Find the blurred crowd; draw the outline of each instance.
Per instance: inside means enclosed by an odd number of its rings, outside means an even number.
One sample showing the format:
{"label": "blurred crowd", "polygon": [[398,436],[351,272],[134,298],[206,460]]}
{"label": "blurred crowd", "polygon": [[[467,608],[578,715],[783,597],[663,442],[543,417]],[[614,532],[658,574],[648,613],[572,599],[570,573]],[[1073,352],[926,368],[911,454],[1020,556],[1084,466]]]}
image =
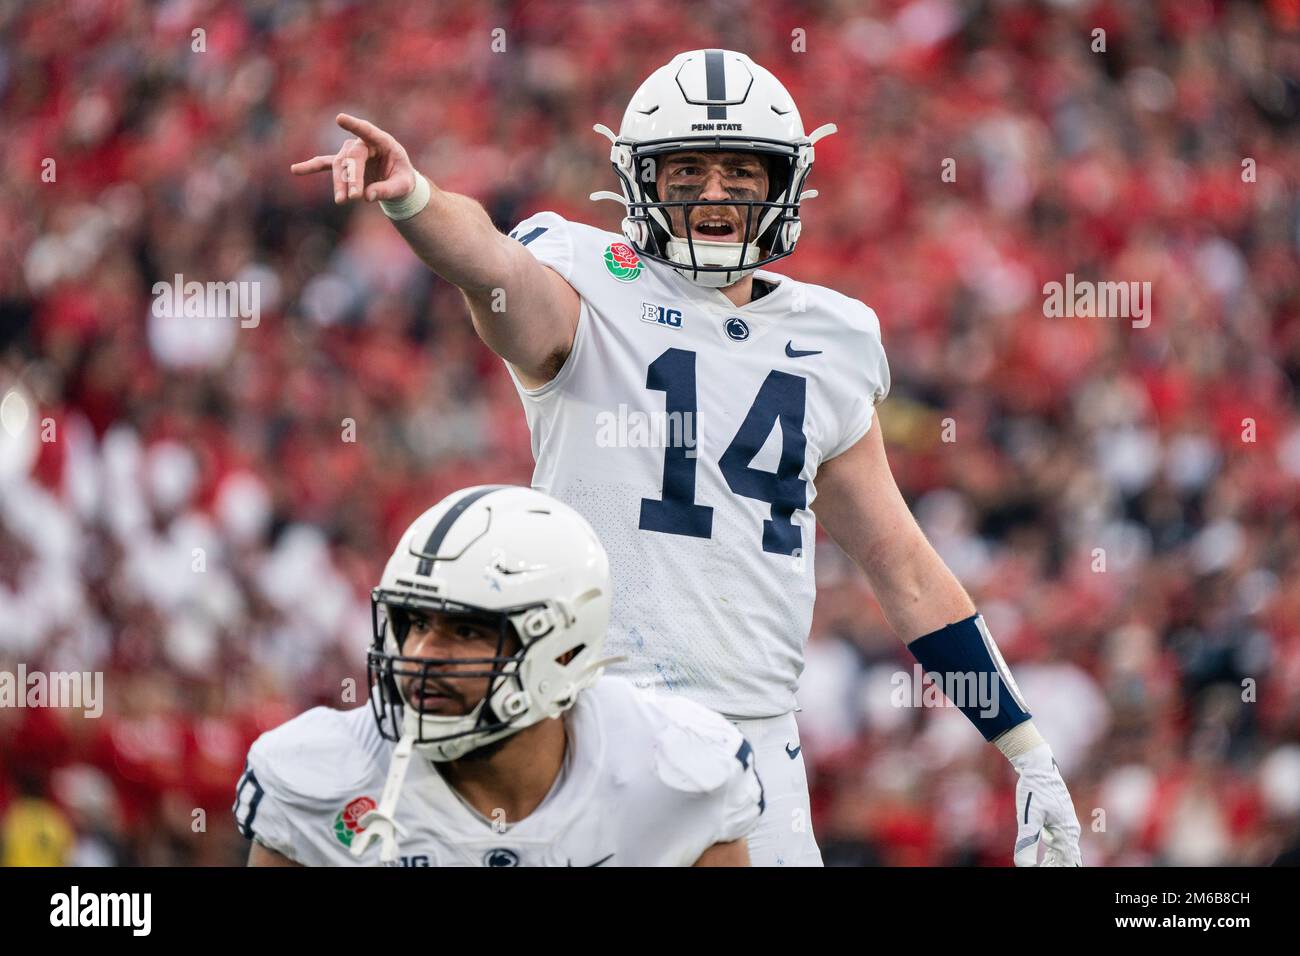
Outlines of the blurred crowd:
{"label": "blurred crowd", "polygon": [[[458,292],[424,270],[376,208],[335,206],[325,179],[290,177],[289,164],[339,147],[336,112],[357,114],[394,133],[433,182],[479,199],[503,230],[542,208],[616,231],[618,210],[585,197],[615,184],[596,121],[614,126],[643,76],[685,48],[743,49],[787,84],[809,128],[835,121],[841,132],[820,143],[799,251],[775,270],[861,298],[879,313],[894,386],[879,412],[896,478],[927,533],[981,608],[1073,790],[1088,865],[1263,864],[1300,855],[1300,208],[1300,2],[927,0],[519,2],[75,0],[0,6],[0,103],[5,129],[0,224],[0,670],[104,671],[102,718],[67,710],[0,707],[0,860],[6,863],[227,864],[247,855],[229,812],[248,743],[308,706],[363,704],[370,589],[402,527],[449,490],[484,481],[528,484],[532,466],[525,420],[503,365],[476,339]],[[818,836],[829,864],[1008,865],[1014,840],[1014,773],[955,710],[897,706],[914,662],[886,625],[862,576],[826,541],[818,560],[819,596],[800,700]],[[1152,320],[1044,317],[1043,284],[1083,279],[1151,282]],[[258,321],[155,310],[153,284],[187,280],[258,282]]]}

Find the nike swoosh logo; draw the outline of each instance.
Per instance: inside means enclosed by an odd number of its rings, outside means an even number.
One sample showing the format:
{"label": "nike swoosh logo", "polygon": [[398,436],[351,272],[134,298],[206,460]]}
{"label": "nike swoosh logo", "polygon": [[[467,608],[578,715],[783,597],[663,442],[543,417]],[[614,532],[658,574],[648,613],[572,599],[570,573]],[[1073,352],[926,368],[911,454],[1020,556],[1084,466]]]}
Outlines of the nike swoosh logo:
{"label": "nike swoosh logo", "polygon": [[787,743],[785,750],[789,758],[793,760],[797,758],[802,749],[801,745],[791,750],[790,745]]}
{"label": "nike swoosh logo", "polygon": [[1037,842],[1039,838],[1039,833],[1035,833],[1034,835],[1024,837],[1015,844],[1015,852],[1019,852]]}
{"label": "nike swoosh logo", "polygon": [[[616,854],[612,853],[592,864],[586,865],[589,867],[596,867],[600,866],[612,858]],[[574,867],[571,859],[567,864],[568,867]]]}
{"label": "nike swoosh logo", "polygon": [[797,350],[793,348],[792,340],[789,340],[785,348],[785,354],[789,357],[794,358],[822,354],[822,350]]}
{"label": "nike swoosh logo", "polygon": [[492,569],[500,574],[509,576],[510,575],[530,573],[545,569],[545,565],[535,565],[526,567],[514,568],[507,567],[499,561],[492,564]]}

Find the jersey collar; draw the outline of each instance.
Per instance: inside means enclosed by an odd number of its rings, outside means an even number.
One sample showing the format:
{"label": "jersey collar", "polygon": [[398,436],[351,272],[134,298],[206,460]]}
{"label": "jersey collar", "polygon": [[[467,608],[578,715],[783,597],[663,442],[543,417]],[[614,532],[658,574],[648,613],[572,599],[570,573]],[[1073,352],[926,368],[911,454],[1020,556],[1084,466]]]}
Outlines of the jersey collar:
{"label": "jersey collar", "polygon": [[672,276],[686,295],[698,307],[717,320],[718,335],[724,341],[729,341],[724,326],[729,317],[741,318],[748,331],[746,342],[760,338],[790,312],[790,292],[793,282],[789,277],[759,269],[754,272],[754,277],[767,281],[773,288],[767,294],[742,306],[736,306],[717,288],[699,286],[674,271]]}
{"label": "jersey collar", "polygon": [[431,804],[437,821],[436,829],[453,832],[455,841],[470,846],[548,846],[567,830],[577,816],[588,811],[589,797],[595,788],[604,758],[605,739],[596,696],[590,688],[579,695],[574,707],[564,715],[568,733],[567,772],[563,772],[540,806],[521,821],[513,822],[506,833],[495,832],[491,822],[472,808],[457,794],[429,761],[420,761],[420,789]]}
{"label": "jersey collar", "polygon": [[720,289],[697,285],[674,271],[674,276],[682,283],[696,293],[696,297],[703,300],[715,308],[728,312],[749,314],[763,310],[775,303],[786,299],[790,282],[788,277],[762,270],[757,270],[752,274],[756,278],[766,281],[772,288],[767,294],[740,306],[735,306]]}

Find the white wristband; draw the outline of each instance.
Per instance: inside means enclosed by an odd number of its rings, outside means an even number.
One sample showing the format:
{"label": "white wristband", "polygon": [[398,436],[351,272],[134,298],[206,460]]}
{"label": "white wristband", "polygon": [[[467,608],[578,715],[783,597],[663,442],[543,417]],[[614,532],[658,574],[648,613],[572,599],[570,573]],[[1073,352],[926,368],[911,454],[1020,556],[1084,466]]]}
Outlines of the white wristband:
{"label": "white wristband", "polygon": [[380,200],[379,205],[386,216],[395,221],[402,221],[413,217],[424,209],[430,201],[431,195],[431,188],[429,183],[423,175],[415,171],[415,186],[412,191],[400,199],[391,201]]}

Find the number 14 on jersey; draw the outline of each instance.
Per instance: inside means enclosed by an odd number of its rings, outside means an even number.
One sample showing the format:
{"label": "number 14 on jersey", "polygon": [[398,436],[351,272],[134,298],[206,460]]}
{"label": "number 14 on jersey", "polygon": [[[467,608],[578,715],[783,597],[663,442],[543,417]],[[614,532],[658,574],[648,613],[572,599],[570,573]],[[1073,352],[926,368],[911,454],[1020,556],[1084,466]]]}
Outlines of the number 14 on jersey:
{"label": "number 14 on jersey", "polygon": [[[763,522],[762,547],[765,552],[792,556],[802,548],[801,529],[791,520],[795,510],[806,508],[806,481],[800,477],[805,460],[806,440],[803,430],[806,399],[806,378],[772,369],[763,382],[735,436],[717,463],[732,493],[770,504],[772,517]],[[705,538],[712,536],[713,507],[695,502],[697,460],[681,442],[669,442],[664,451],[662,499],[642,498],[639,527],[643,530]],[[697,419],[696,352],[670,347],[648,366],[646,388],[665,393],[665,410],[671,420],[675,413]],[[781,452],[776,473],[753,468],[750,464],[771,432],[774,422],[781,423]]]}

